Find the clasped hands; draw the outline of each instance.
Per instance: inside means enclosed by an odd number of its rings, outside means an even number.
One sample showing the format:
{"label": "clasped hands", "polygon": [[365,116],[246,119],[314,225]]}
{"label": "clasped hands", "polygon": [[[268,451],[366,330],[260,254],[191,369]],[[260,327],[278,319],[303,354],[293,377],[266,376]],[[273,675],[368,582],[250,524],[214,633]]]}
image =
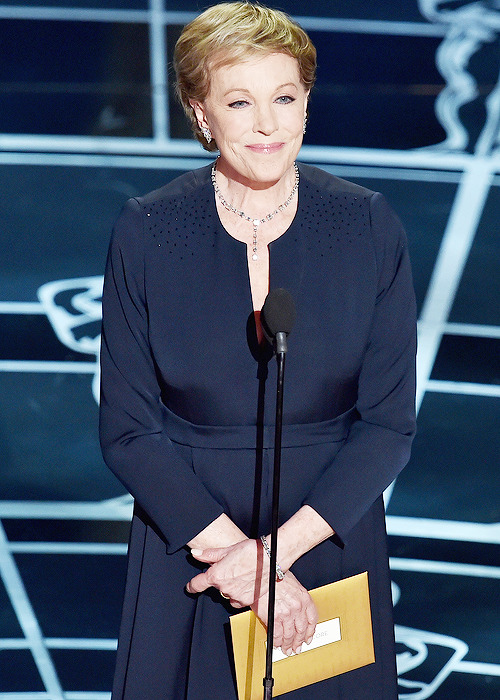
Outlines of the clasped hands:
{"label": "clasped hands", "polygon": [[[186,585],[186,590],[190,593],[200,593],[213,586],[227,597],[234,608],[250,607],[265,625],[267,625],[269,572],[269,560],[259,540],[247,539],[230,546],[222,548],[191,549],[191,553],[197,560],[211,565],[206,571],[192,578]],[[276,582],[275,611],[273,645],[282,649],[283,653],[288,655],[299,652],[303,642],[309,643],[313,636],[317,621],[317,613],[315,605],[308,592],[290,571],[286,571],[283,580]]]}

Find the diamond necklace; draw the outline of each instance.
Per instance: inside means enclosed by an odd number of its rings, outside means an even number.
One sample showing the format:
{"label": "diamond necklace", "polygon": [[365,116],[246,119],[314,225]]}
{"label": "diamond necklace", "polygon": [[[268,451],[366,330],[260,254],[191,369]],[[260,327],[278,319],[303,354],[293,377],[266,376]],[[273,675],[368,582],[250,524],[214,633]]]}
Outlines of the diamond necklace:
{"label": "diamond necklace", "polygon": [[211,179],[214,190],[221,203],[227,210],[236,214],[242,218],[252,223],[253,227],[252,252],[252,260],[258,260],[257,249],[257,237],[258,227],[262,224],[273,219],[275,215],[283,211],[291,202],[298,189],[299,183],[299,171],[296,163],[294,163],[295,177],[295,182],[290,194],[285,202],[272,212],[260,219],[251,217],[246,214],[242,211],[237,209],[231,204],[226,201],[221,192],[216,181],[217,159],[212,166]]}

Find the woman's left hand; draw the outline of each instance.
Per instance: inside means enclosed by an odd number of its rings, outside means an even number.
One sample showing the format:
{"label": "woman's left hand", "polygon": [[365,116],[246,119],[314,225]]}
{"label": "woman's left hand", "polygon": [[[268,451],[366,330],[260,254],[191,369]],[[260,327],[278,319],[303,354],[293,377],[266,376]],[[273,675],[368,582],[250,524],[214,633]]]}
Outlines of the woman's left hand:
{"label": "woman's left hand", "polygon": [[[212,586],[228,597],[232,606],[236,608],[250,606],[266,626],[267,620],[269,573],[268,559],[257,540],[247,540],[225,548],[214,548],[201,551],[196,549],[192,552],[197,560],[211,564],[207,571],[196,576],[185,586],[189,593],[199,593]],[[289,570],[284,579],[276,584],[275,620],[273,644],[287,654],[298,651],[303,642],[309,642],[313,635],[317,620],[316,608],[309,594]]]}
{"label": "woman's left hand", "polygon": [[186,590],[190,593],[200,593],[213,586],[230,599],[231,605],[236,608],[246,607],[262,596],[268,586],[269,568],[268,558],[258,540],[248,539],[230,546],[222,548],[209,548],[202,550],[192,549],[191,554],[199,561],[210,564],[209,568],[204,572],[197,575],[187,583]]}

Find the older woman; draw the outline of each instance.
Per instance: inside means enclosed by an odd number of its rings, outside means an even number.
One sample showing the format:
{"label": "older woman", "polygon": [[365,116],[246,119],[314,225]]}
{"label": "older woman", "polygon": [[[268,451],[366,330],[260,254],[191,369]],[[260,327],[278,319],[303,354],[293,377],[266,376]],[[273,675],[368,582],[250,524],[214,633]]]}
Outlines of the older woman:
{"label": "older woman", "polygon": [[296,300],[298,320],[289,341],[282,458],[281,519],[276,552],[285,577],[276,584],[275,644],[288,654],[312,638],[317,616],[308,589],[368,570],[370,584],[376,663],[290,694],[296,699],[386,700],[397,697],[382,493],[407,461],[414,428],[415,308],[404,232],[382,196],[295,161],[301,145],[315,73],[315,50],[306,34],[284,14],[244,1],[210,7],[183,30],[175,51],[178,92],[200,142],[220,155],[212,165],[184,175],[149,195],[128,201],[116,226],[110,248],[103,303],[101,437],[105,460],[136,499],[129,551],[129,564],[113,698],[132,700],[236,698],[228,624],[229,614],[248,604],[266,622],[269,565],[259,537],[270,533],[275,366],[260,327],[259,312],[270,288],[286,287]]}

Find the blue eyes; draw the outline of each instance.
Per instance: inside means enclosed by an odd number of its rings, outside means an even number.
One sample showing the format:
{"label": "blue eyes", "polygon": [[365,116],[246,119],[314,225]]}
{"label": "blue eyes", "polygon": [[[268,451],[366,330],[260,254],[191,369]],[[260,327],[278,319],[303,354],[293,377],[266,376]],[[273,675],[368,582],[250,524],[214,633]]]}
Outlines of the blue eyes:
{"label": "blue eyes", "polygon": [[[288,95],[284,95],[276,98],[275,103],[283,105],[293,103],[296,99]],[[241,109],[245,107],[251,103],[245,100],[238,100],[233,102],[228,105],[230,108],[237,109]]]}

